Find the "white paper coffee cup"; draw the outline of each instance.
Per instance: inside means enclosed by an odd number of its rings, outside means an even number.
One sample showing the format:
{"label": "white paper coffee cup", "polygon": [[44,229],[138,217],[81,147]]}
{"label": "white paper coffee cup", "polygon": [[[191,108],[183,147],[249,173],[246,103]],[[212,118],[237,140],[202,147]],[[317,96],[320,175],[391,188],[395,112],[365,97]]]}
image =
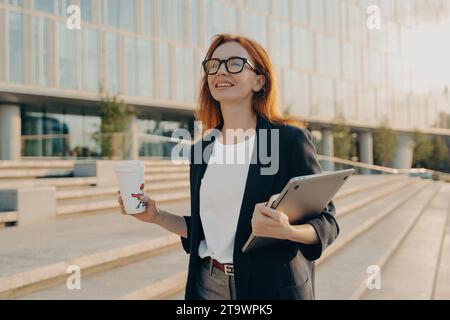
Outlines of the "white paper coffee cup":
{"label": "white paper coffee cup", "polygon": [[115,169],[119,188],[126,214],[135,214],[145,212],[145,203],[138,199],[138,195],[144,195],[145,178],[144,173],[144,166],[141,161],[131,160],[124,161],[119,161],[116,165]]}

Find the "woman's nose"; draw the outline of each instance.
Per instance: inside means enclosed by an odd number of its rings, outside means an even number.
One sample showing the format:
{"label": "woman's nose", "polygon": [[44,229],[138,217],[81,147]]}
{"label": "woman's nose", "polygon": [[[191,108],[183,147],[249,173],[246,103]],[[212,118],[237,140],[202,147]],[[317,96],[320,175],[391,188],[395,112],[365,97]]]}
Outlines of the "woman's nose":
{"label": "woman's nose", "polygon": [[225,63],[222,63],[219,67],[217,74],[219,75],[220,74],[228,74],[228,70],[227,72]]}

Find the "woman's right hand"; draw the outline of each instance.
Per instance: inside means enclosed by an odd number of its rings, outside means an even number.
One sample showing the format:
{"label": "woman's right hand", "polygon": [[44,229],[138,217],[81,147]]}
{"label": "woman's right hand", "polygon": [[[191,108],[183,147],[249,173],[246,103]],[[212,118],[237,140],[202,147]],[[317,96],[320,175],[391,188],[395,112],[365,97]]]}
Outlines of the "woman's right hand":
{"label": "woman's right hand", "polygon": [[[128,216],[131,216],[141,221],[149,223],[155,223],[156,219],[160,212],[156,205],[155,201],[149,197],[144,195],[145,196],[140,196],[139,199],[145,203],[146,209],[144,212],[136,214],[131,214]],[[127,215],[123,204],[122,198],[120,194],[120,191],[118,191],[118,199],[119,207],[121,211],[121,214]]]}

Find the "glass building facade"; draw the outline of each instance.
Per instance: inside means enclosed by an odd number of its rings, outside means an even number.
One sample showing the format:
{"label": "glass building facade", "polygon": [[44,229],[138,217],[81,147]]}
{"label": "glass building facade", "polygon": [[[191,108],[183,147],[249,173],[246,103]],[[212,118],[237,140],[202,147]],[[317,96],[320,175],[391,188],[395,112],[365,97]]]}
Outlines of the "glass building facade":
{"label": "glass building facade", "polygon": [[[432,88],[417,89],[414,68],[405,58],[408,49],[406,41],[409,29],[422,23],[437,23],[449,17],[450,0],[174,0],[0,0],[0,91],[75,100],[99,101],[102,92],[118,96],[128,104],[142,106],[138,121],[142,134],[163,133],[165,127],[183,127],[190,118],[187,114],[194,109],[201,72],[201,62],[213,35],[226,32],[250,36],[266,48],[274,63],[279,81],[281,107],[307,120],[331,121],[339,117],[362,126],[375,126],[387,121],[394,128],[426,128],[436,126],[440,112],[448,111],[448,100]],[[74,135],[70,141],[57,140],[46,144],[30,140],[23,148],[23,155],[52,156],[79,154],[94,156],[98,151],[89,137],[100,121],[93,107],[87,113],[81,101],[79,110],[52,103],[50,108],[43,98],[41,104],[21,103],[22,134],[26,136],[53,133]],[[73,3],[81,8],[81,30],[71,30],[66,27],[67,9]],[[368,5],[377,5],[381,11],[381,30],[369,30],[366,25]],[[140,155],[147,155],[147,149],[142,141]],[[171,110],[175,116],[164,116],[164,109]]]}

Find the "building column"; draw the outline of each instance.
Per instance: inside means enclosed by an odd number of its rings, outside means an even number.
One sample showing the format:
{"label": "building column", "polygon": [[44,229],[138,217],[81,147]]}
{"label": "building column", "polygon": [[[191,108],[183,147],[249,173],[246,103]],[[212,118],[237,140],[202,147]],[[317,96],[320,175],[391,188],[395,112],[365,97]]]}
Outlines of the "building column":
{"label": "building column", "polygon": [[12,104],[2,104],[0,107],[0,160],[21,160],[21,119],[20,106]]}
{"label": "building column", "polygon": [[[331,129],[325,128],[327,129],[322,129],[322,154],[325,156],[333,157],[334,155],[334,142],[333,133]],[[329,161],[325,161],[323,166],[323,170],[326,171],[334,171],[334,163]]]}
{"label": "building column", "polygon": [[[364,132],[360,133],[360,160],[361,162],[369,164],[373,164],[373,137],[371,132]],[[370,170],[362,168],[361,172],[364,174],[370,174]]]}
{"label": "building column", "polygon": [[413,159],[414,142],[412,137],[410,134],[402,133],[397,133],[397,144],[394,161],[393,166],[397,169],[407,169],[411,168]]}

